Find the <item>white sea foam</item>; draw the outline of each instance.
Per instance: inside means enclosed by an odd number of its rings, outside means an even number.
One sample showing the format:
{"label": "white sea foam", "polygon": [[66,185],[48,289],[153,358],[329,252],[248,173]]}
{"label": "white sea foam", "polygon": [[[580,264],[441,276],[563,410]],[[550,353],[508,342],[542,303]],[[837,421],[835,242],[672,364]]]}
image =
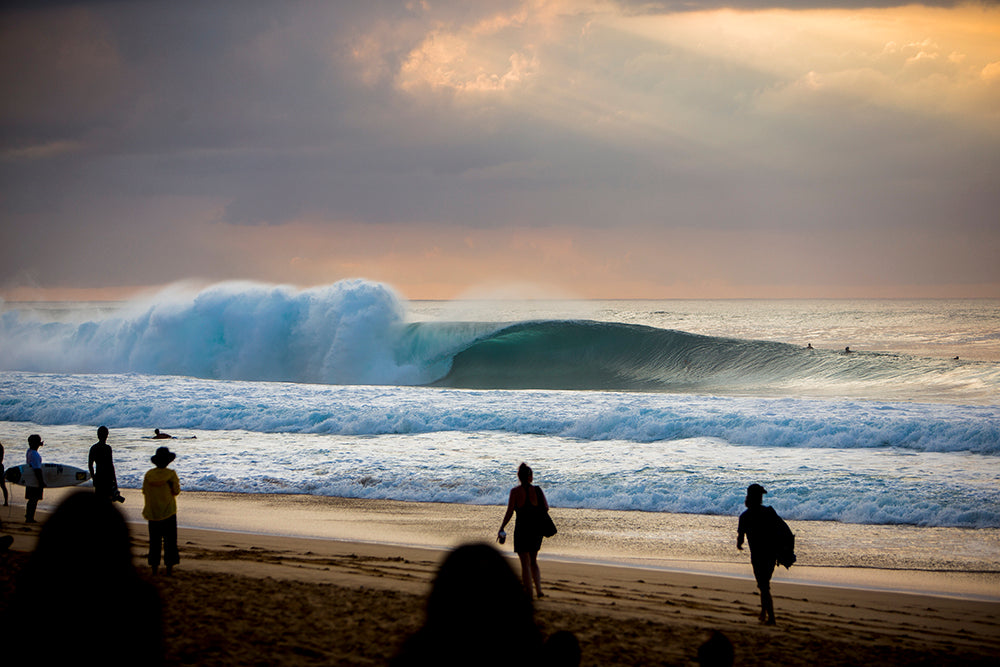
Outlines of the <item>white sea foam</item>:
{"label": "white sea foam", "polygon": [[[804,352],[799,341],[816,341],[816,322],[861,322],[871,338],[924,321],[926,328],[905,334],[917,353],[963,342],[981,356],[995,338],[997,304],[972,304],[964,311],[950,304],[852,305],[818,303],[759,306],[766,325],[746,321],[746,304],[686,304],[684,314],[669,302],[601,305],[595,318],[645,327],[637,330],[589,322],[525,321],[550,311],[536,302],[473,322],[439,321],[425,311],[415,316],[390,288],[361,280],[311,290],[255,285],[221,285],[199,293],[164,294],[142,304],[57,306],[4,304],[0,332],[0,436],[7,447],[7,465],[21,463],[17,445],[34,431],[44,435],[46,460],[83,465],[97,425],[111,426],[120,480],[137,487],[157,443],[147,438],[156,426],[198,439],[169,441],[186,490],[296,493],[467,503],[503,503],[520,460],[531,462],[552,503],[558,506],[733,515],[740,510],[745,486],[754,480],[773,490],[769,500],[788,518],[979,528],[1000,526],[1000,416],[997,363],[867,352],[846,357],[833,349]],[[458,353],[465,373],[504,371],[508,358],[523,377],[541,368],[552,335],[571,365],[583,355],[638,378],[699,378],[702,384],[672,385],[669,392],[466,389],[419,386],[448,376]],[[642,354],[622,357],[619,343],[627,338]],[[584,342],[601,347],[601,354],[576,354]],[[752,341],[769,327],[777,333],[770,342]],[[831,348],[844,328],[825,339]],[[500,320],[522,323],[507,330]]]}

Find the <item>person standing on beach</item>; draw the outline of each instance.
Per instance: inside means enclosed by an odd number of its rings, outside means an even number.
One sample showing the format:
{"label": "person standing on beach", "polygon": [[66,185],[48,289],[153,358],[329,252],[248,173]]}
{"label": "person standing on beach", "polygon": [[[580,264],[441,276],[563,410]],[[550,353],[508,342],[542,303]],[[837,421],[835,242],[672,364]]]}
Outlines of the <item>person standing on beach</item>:
{"label": "person standing on beach", "polygon": [[532,486],[533,470],[522,461],[518,469],[518,477],[521,484],[510,491],[507,509],[498,534],[498,540],[502,540],[505,536],[504,530],[513,515],[517,514],[514,535],[514,551],[518,554],[521,564],[523,586],[530,597],[534,588],[539,598],[543,597],[540,582],[540,574],[537,557],[543,537],[542,530],[542,520],[549,508],[543,492],[538,486]]}
{"label": "person standing on beach", "polygon": [[100,426],[97,431],[98,441],[90,448],[88,460],[88,467],[93,483],[95,494],[99,497],[107,500],[125,502],[119,492],[115,469],[112,456],[112,449],[107,443],[109,429],[105,426]]}
{"label": "person standing on beach", "polygon": [[163,551],[163,559],[168,575],[172,573],[173,566],[180,562],[177,541],[176,497],[180,492],[179,479],[176,472],[166,467],[177,457],[166,447],[159,447],[151,458],[152,463],[156,466],[145,474],[142,487],[144,499],[143,517],[148,520],[149,534],[149,549],[147,561],[152,570],[153,574],[157,574],[161,557],[161,544]]}
{"label": "person standing on beach", "polygon": [[26,511],[26,523],[36,523],[35,514],[38,501],[43,498],[44,479],[42,473],[42,458],[38,450],[44,444],[40,436],[32,433],[28,438],[29,448],[26,453],[26,463],[36,477],[37,486],[25,485]]}
{"label": "person standing on beach", "polygon": [[[745,503],[747,510],[740,515],[738,525],[737,548],[742,551],[745,536],[748,540],[751,553],[751,563],[760,595],[761,610],[759,620],[767,625],[775,625],[775,617],[770,587],[771,578],[780,555],[783,564],[787,567],[795,560],[793,553],[794,537],[772,507],[762,505],[762,496],[768,492],[760,485],[755,483],[747,488]],[[782,538],[785,531],[792,541],[791,548]]]}
{"label": "person standing on beach", "polygon": [[9,506],[9,493],[6,484],[4,462],[4,456],[5,452],[2,443],[0,443],[0,490],[1,488],[4,500],[3,506]]}

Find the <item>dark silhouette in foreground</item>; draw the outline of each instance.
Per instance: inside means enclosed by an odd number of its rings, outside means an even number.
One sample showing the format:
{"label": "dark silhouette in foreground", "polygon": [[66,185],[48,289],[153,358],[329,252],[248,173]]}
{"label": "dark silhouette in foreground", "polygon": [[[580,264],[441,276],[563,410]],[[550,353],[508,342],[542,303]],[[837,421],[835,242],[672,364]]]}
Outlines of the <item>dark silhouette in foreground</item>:
{"label": "dark silhouette in foreground", "polygon": [[542,663],[546,667],[579,667],[582,659],[582,651],[576,635],[566,630],[561,630],[554,633],[547,638],[543,646]]}
{"label": "dark silhouette in foreground", "polygon": [[497,550],[487,544],[469,544],[457,548],[449,554],[439,569],[427,601],[426,620],[424,626],[407,640],[391,663],[395,667],[417,665],[463,666],[468,665],[541,665],[543,643],[541,634],[534,622],[532,603],[508,563]]}
{"label": "dark silhouette in foreground", "polygon": [[731,667],[734,663],[735,657],[734,648],[730,640],[722,633],[716,630],[713,630],[710,638],[699,647],[697,654],[698,663],[700,667]]}
{"label": "dark silhouette in foreground", "polygon": [[128,526],[116,506],[87,491],[78,491],[66,498],[56,509],[42,527],[36,547],[18,578],[11,610],[17,610],[9,626],[2,629],[23,642],[29,664],[71,664],[90,654],[97,664],[163,665],[163,653],[161,603],[156,590],[140,578],[132,562],[131,544]]}
{"label": "dark silhouette in foreground", "polygon": [[795,561],[794,548],[794,535],[772,507],[762,505],[762,496],[768,492],[758,484],[752,484],[748,487],[745,502],[747,509],[739,516],[737,548],[742,551],[745,536],[748,540],[751,552],[751,563],[760,594],[761,610],[759,617],[760,621],[768,625],[775,625],[775,616],[770,588],[770,582],[777,562],[789,568]]}
{"label": "dark silhouette in foreground", "polygon": [[533,588],[539,598],[543,597],[540,581],[540,571],[537,559],[543,537],[543,521],[547,518],[549,508],[545,497],[540,487],[532,486],[533,470],[523,462],[518,469],[518,477],[521,484],[510,491],[508,505],[498,535],[498,542],[505,536],[505,527],[516,512],[514,536],[514,551],[518,554],[521,564],[523,586],[530,598]]}

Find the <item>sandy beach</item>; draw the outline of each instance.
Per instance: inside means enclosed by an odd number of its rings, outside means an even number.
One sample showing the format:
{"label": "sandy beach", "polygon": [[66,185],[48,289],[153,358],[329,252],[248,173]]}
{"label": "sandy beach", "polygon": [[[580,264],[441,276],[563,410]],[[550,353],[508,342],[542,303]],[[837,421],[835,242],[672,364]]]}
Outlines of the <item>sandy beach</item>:
{"label": "sandy beach", "polygon": [[[909,531],[867,528],[869,545],[856,544],[855,552],[884,554],[877,568],[849,562],[847,545],[838,553],[818,553],[837,540],[824,534],[836,526],[798,524],[800,564],[777,573],[773,587],[779,626],[760,627],[756,591],[748,564],[733,546],[734,518],[554,510],[561,533],[544,544],[540,565],[547,596],[536,603],[536,620],[545,633],[569,629],[581,640],[584,665],[695,665],[697,648],[712,630],[722,630],[734,644],[737,664],[993,664],[1000,651],[1000,590],[993,532],[977,545],[960,549],[951,569],[916,561],[910,552],[891,546],[913,538]],[[139,492],[126,489],[125,513],[132,524],[136,565],[164,596],[168,664],[229,665],[286,664],[384,664],[422,621],[424,600],[437,567],[450,548],[466,542],[490,540],[502,514],[501,508],[287,496],[187,493],[180,498],[181,564],[172,577],[151,577],[144,563],[146,528],[137,517],[142,504]],[[12,551],[2,557],[0,610],[6,618],[13,578],[33,546],[39,527],[23,524],[22,487],[13,487],[14,508],[3,508],[4,533],[15,536]],[[65,493],[51,489],[39,509],[41,518]],[[962,540],[947,533],[931,539]],[[661,530],[675,537],[661,542]]]}

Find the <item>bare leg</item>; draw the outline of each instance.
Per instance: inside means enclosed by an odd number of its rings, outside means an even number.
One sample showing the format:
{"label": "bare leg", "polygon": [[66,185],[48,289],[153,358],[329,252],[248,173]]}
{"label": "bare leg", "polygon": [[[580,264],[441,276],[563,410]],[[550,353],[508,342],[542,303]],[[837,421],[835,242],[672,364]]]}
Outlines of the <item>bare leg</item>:
{"label": "bare leg", "polygon": [[769,582],[759,586],[760,591],[761,609],[760,620],[768,625],[775,625],[775,619],[772,596],[771,597]]}
{"label": "bare leg", "polygon": [[537,552],[532,552],[529,554],[531,573],[534,581],[534,585],[538,598],[543,597],[540,581],[540,571],[537,560]]}
{"label": "bare leg", "polygon": [[521,565],[522,584],[528,596],[531,597],[533,584],[532,580],[533,576],[533,571],[531,562],[533,554],[526,552],[518,552]]}

